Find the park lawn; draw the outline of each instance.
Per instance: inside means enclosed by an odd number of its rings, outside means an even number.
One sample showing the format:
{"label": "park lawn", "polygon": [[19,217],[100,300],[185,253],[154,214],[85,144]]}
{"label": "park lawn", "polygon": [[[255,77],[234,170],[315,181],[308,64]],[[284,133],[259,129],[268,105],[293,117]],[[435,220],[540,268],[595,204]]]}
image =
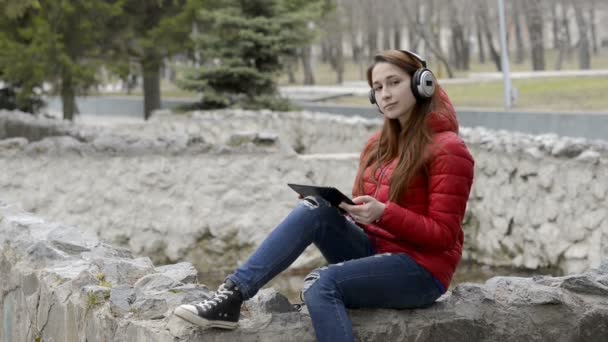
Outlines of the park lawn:
{"label": "park lawn", "polygon": [[[513,85],[517,90],[518,96],[513,109],[568,111],[595,111],[608,112],[608,78],[599,77],[591,78],[578,77],[580,78],[558,78],[524,79],[513,80]],[[488,81],[472,84],[447,84],[444,88],[455,106],[460,107],[498,108],[504,108],[503,89],[503,81]],[[367,98],[363,96],[350,96],[331,100],[332,103],[347,105],[369,105]]]}
{"label": "park lawn", "polygon": [[[514,108],[539,110],[549,109],[559,111],[608,111],[608,97],[606,93],[608,86],[608,78],[584,78],[553,78],[513,80],[513,85],[516,89],[518,94]],[[503,82],[494,82],[475,84],[445,85],[446,91],[456,106],[467,107],[504,107]]]}
{"label": "park lawn", "polygon": [[[337,84],[337,79],[336,74],[328,63],[319,63],[314,64],[315,85],[333,85]],[[454,70],[454,77],[467,77],[471,73],[498,72],[493,62],[486,55],[486,62],[482,64],[478,62],[478,55],[473,55],[471,59],[470,71],[462,71]],[[345,63],[344,82],[365,80],[365,73],[368,63],[358,64],[349,59]],[[594,69],[608,69],[608,49],[602,48],[598,54],[591,56],[591,67]],[[512,53],[510,57],[510,70],[514,72],[527,71],[532,71],[531,59],[528,55],[522,64],[514,64],[514,54]],[[546,71],[553,71],[555,67],[557,56],[557,52],[548,48],[545,52],[545,61]],[[448,78],[445,68],[435,60],[429,60],[429,66],[438,78]],[[565,60],[562,66],[562,70],[577,70],[579,69],[576,51],[574,51],[569,59]],[[296,85],[301,85],[303,78],[302,65],[298,65],[295,71]],[[287,81],[287,75],[284,73],[278,77],[277,81],[281,86],[289,85]]]}

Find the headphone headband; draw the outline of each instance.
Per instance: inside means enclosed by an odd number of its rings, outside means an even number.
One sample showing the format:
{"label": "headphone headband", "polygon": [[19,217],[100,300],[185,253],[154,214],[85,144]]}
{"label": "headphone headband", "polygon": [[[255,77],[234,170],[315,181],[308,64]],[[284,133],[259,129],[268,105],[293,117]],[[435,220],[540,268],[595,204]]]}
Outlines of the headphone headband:
{"label": "headphone headband", "polygon": [[423,68],[427,68],[427,64],[425,60],[422,57],[415,53],[411,51],[407,50],[397,50],[405,54],[415,60],[421,63],[421,64]]}

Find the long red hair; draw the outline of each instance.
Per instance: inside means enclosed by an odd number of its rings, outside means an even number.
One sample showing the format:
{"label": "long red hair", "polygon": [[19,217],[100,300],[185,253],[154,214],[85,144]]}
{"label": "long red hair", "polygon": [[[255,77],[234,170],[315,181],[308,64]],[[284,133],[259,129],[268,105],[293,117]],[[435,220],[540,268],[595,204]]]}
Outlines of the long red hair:
{"label": "long red hair", "polygon": [[[363,195],[363,174],[368,167],[375,165],[371,171],[374,176],[380,166],[398,158],[398,163],[391,176],[390,183],[389,200],[395,202],[399,201],[416,174],[421,171],[425,171],[426,159],[425,155],[432,140],[433,132],[428,123],[429,114],[433,109],[438,100],[441,89],[437,84],[434,94],[431,98],[417,101],[402,128],[398,119],[389,119],[385,117],[380,136],[375,143],[368,144],[362,154],[359,167],[355,189],[355,195]],[[372,75],[374,67],[379,63],[389,63],[400,68],[412,77],[417,69],[422,67],[421,63],[408,55],[398,50],[388,50],[376,54],[372,63],[367,70],[367,82],[372,87]]]}

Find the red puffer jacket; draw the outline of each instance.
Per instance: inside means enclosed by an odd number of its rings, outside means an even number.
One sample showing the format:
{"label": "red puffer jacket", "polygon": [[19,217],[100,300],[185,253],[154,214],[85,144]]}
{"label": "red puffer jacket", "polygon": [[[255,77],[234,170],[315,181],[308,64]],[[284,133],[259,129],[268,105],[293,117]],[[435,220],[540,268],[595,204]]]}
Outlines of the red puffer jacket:
{"label": "red puffer jacket", "polygon": [[[427,164],[428,170],[427,175],[422,172],[415,176],[406,192],[397,203],[389,201],[389,182],[397,161],[383,165],[377,172],[375,177],[371,177],[372,167],[365,170],[363,188],[365,194],[369,195],[386,204],[386,208],[377,223],[362,226],[370,238],[378,253],[405,253],[427,270],[447,289],[462,253],[463,238],[462,223],[473,179],[474,161],[463,141],[457,134],[458,128],[454,109],[447,96],[442,90],[439,104],[429,118],[428,122],[434,132],[430,157]],[[378,139],[379,132],[368,141],[369,145]],[[376,188],[380,177],[380,185]]]}

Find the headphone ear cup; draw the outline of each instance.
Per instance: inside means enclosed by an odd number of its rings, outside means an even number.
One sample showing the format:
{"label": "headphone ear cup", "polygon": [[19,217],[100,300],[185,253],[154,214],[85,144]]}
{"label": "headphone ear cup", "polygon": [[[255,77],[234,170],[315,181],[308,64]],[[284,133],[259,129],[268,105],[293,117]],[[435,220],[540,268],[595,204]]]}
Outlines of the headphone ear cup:
{"label": "headphone ear cup", "polygon": [[432,72],[428,69],[424,68],[419,68],[414,74],[411,79],[411,86],[412,92],[416,99],[421,100],[430,98],[434,95],[436,83],[436,80]]}
{"label": "headphone ear cup", "polygon": [[383,113],[378,104],[376,101],[375,96],[375,92],[373,88],[369,91],[368,95],[370,103],[375,105],[378,110],[380,114],[384,114]]}

